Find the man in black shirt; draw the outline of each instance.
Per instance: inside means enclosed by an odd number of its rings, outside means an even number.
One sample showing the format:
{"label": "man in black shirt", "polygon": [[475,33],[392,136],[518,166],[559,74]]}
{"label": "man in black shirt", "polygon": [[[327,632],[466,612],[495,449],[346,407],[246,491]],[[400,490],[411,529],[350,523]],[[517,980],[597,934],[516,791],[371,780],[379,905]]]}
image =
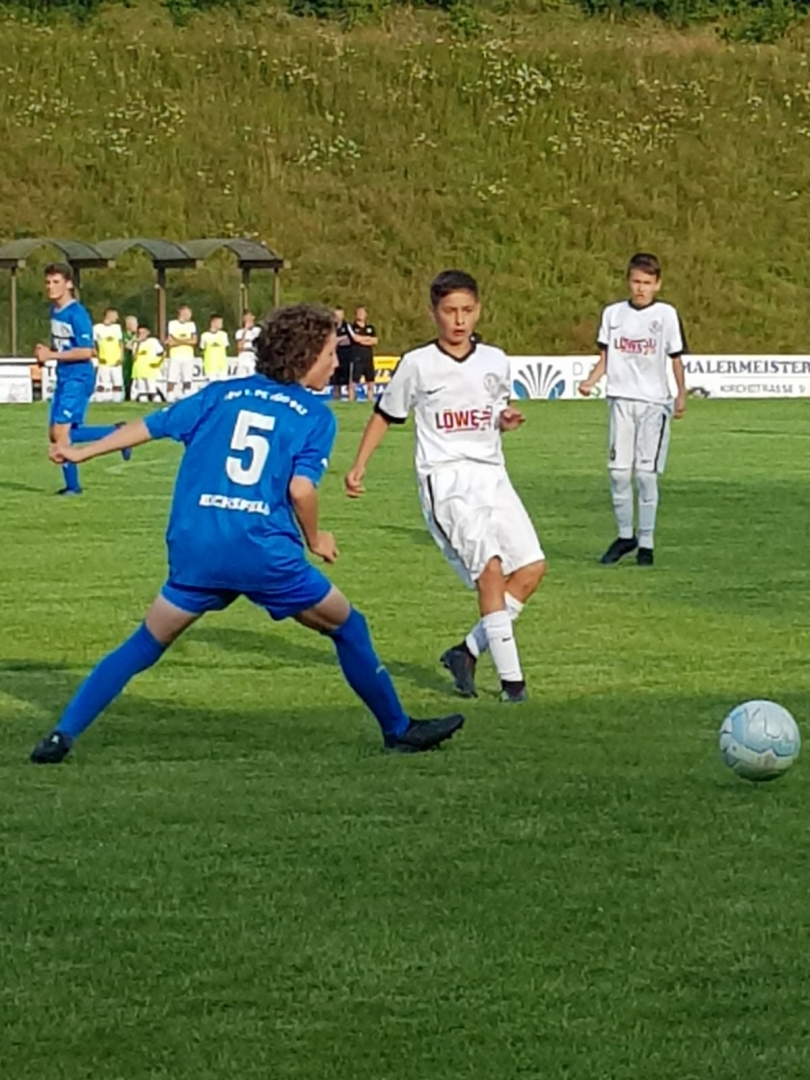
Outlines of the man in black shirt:
{"label": "man in black shirt", "polygon": [[349,325],[346,321],[343,309],[338,307],[333,310],[337,333],[337,352],[338,365],[332,377],[333,399],[341,400],[343,387],[348,387],[348,394],[349,400],[354,400],[353,354],[354,347],[351,338]]}
{"label": "man in black shirt", "polygon": [[[367,309],[361,306],[356,308],[354,320],[349,329],[353,345],[353,364],[352,379],[355,384],[359,383],[361,379],[365,381],[367,396],[369,401],[373,406],[375,399],[375,372],[373,348],[379,342],[374,326],[367,321]],[[354,385],[350,389],[350,398],[354,400]]]}

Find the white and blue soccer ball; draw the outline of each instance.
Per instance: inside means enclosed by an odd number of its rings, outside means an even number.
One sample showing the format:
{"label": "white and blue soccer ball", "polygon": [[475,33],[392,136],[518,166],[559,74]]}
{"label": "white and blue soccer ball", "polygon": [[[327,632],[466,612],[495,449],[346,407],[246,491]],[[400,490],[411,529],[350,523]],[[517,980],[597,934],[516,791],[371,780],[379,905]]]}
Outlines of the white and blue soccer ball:
{"label": "white and blue soccer ball", "polygon": [[720,729],[719,746],[724,762],[739,776],[747,780],[762,781],[776,779],[787,771],[799,755],[801,740],[799,729],[792,715],[782,705],[766,700],[752,700],[739,705],[726,716]]}

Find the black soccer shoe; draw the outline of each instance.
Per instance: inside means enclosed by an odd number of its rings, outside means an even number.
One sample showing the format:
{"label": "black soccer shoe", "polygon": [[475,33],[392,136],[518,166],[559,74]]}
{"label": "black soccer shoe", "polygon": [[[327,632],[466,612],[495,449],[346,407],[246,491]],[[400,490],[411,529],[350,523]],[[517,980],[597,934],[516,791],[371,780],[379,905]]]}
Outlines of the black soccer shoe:
{"label": "black soccer shoe", "polygon": [[30,756],[31,762],[38,764],[56,764],[61,763],[70,751],[73,741],[59,731],[55,730],[37,744]]}
{"label": "black soccer shoe", "polygon": [[637,554],[637,563],[639,566],[650,567],[654,566],[654,552],[652,548],[640,547],[639,546]]}
{"label": "black soccer shoe", "polygon": [[475,684],[476,659],[469,650],[464,643],[452,647],[445,651],[440,658],[441,665],[451,673],[454,681],[454,686],[459,695],[466,698],[477,697],[478,693]]}
{"label": "black soccer shoe", "polygon": [[451,738],[464,724],[464,715],[454,714],[445,717],[425,720],[411,720],[410,725],[401,736],[386,736],[385,747],[387,751],[406,754],[423,752],[438,748],[442,742]]}
{"label": "black soccer shoe", "polygon": [[619,562],[621,559],[635,551],[638,547],[638,542],[636,537],[630,538],[624,538],[618,537],[610,546],[600,559],[601,565],[613,565]]}
{"label": "black soccer shoe", "polygon": [[524,681],[514,682],[503,680],[501,682],[501,691],[499,697],[500,702],[508,704],[520,704],[528,700],[528,693]]}

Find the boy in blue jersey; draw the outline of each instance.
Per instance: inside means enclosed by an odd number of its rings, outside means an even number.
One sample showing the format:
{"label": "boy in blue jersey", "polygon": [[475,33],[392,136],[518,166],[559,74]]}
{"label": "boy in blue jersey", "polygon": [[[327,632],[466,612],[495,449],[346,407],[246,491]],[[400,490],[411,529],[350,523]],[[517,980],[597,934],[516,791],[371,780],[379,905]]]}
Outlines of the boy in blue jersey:
{"label": "boy in blue jersey", "polygon": [[[39,364],[56,359],[56,385],[50,412],[49,439],[55,445],[96,441],[115,431],[115,426],[89,426],[84,424],[86,411],[95,389],[96,373],[92,360],[94,355],[93,324],[89,313],[73,296],[74,281],[72,268],[67,264],[56,263],[47,265],[45,272],[46,292],[50,302],[50,329],[51,345],[38,344],[34,352]],[[56,493],[61,496],[75,496],[81,494],[78,469],[74,462],[67,460],[62,464],[64,487]],[[131,455],[131,450],[124,448],[121,453],[126,461]]]}
{"label": "boy in blue jersey", "polygon": [[242,594],[278,620],[290,617],[332,638],[345,679],[378,720],[386,749],[408,753],[433,749],[459,729],[465,720],[459,715],[413,722],[402,708],[390,677],[375,652],[365,619],[319,570],[306,561],[304,546],[328,564],[339,556],[333,535],[319,528],[317,486],[326,469],[336,433],[335,415],[308,390],[325,388],[336,366],[336,330],[331,313],[318,305],[301,305],[276,311],[264,323],[257,347],[257,374],[244,379],[214,382],[200,392],[142,420],[132,421],[86,449],[61,444],[51,447],[52,460],[78,462],[168,436],[186,445],[176,482],[167,535],[169,577],[136,633],[100,662],[78,690],[52,732],[35,747],[30,759],[45,764],[62,762],[76,739],[137,673],[155,664],[169,645],[205,612],[223,610]]}

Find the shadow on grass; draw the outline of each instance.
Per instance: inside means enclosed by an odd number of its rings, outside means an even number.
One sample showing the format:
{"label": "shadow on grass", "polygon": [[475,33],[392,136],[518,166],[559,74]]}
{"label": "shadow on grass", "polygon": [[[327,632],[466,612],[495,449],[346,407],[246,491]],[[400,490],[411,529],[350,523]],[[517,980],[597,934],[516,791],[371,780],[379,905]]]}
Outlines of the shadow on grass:
{"label": "shadow on grass", "polygon": [[[25,703],[48,717],[44,724],[54,723],[84,677],[64,664],[39,661],[0,661],[0,692]],[[275,659],[303,668],[317,665],[332,669],[335,686],[342,677],[332,646],[326,641],[321,649],[305,642],[294,643],[268,633],[210,625],[196,628],[190,632],[196,639],[242,656],[246,654],[261,655],[271,661]],[[137,676],[110,707],[117,717],[136,717],[147,725],[171,718],[189,716],[194,726],[208,723],[204,716],[210,717],[211,728],[222,727],[224,721],[227,731],[233,731],[234,719],[228,708],[227,694],[223,695],[221,706],[203,710],[170,700],[157,700],[137,695]],[[446,712],[454,711],[458,703],[448,680],[432,669],[418,664],[396,661],[386,665],[394,680],[407,680],[418,687],[446,693],[448,702]],[[264,722],[296,713],[300,725],[302,710],[283,706],[276,710],[271,699]],[[358,714],[368,716],[368,723],[375,724],[364,705],[358,701],[356,706],[342,706],[334,710],[336,714]],[[327,683],[319,700],[313,700],[312,714],[331,709],[328,703],[329,687]],[[268,672],[260,675],[268,680],[273,676]],[[236,726],[243,726],[241,717]],[[40,719],[37,729],[44,725]]]}
{"label": "shadow on grass", "polygon": [[373,529],[381,531],[393,533],[408,539],[414,544],[419,546],[436,547],[435,543],[425,527],[413,526],[407,526],[395,524],[375,524]]}
{"label": "shadow on grass", "polygon": [[[538,790],[553,787],[556,798],[604,806],[613,815],[627,804],[632,809],[655,788],[654,813],[661,819],[655,828],[670,830],[670,807],[701,792],[708,810],[717,794],[735,806],[757,807],[801,798],[800,776],[778,784],[756,785],[740,781],[720,765],[716,744],[716,725],[728,707],[727,698],[713,695],[579,694],[542,703],[542,714],[553,714],[554,726],[538,721],[538,710],[530,705],[505,715],[503,708],[483,701],[463,703],[468,722],[459,744],[450,746],[455,773],[469,784],[522,785],[533,808],[540,797]],[[312,771],[338,784],[348,768],[380,756],[381,742],[376,722],[359,703],[329,704],[328,696],[278,705],[269,696],[266,707],[235,708],[226,693],[209,705],[143,698],[133,683],[83,737],[68,760],[70,767],[212,766],[226,770],[234,763],[251,770],[277,772],[281,761],[289,774]],[[0,662],[0,690],[35,707],[47,717],[26,715],[9,726],[1,763],[16,775],[33,745],[47,730],[77,685],[77,677],[60,663]],[[807,714],[807,694],[784,694],[785,705],[798,716]],[[648,733],[651,713],[661,727],[654,739]],[[62,770],[33,770],[40,776]]]}
{"label": "shadow on grass", "polygon": [[12,492],[18,492],[42,494],[44,489],[32,486],[27,484],[14,481],[0,481],[0,490]]}
{"label": "shadow on grass", "polygon": [[[313,664],[333,668],[339,677],[338,665],[332,644],[325,640],[320,648],[308,643],[302,630],[303,641],[295,642],[267,633],[244,629],[208,625],[194,628],[190,633],[194,639],[242,656],[246,654],[260,655],[269,661],[276,660],[292,666],[308,667]],[[420,687],[450,693],[451,687],[448,678],[443,678],[437,668],[409,661],[393,659],[383,655],[382,659],[393,678],[403,678]]]}
{"label": "shadow on grass", "polygon": [[[83,736],[78,747],[83,748],[91,735],[99,752],[106,749],[131,761],[181,761],[203,759],[239,760],[269,753],[284,756],[296,756],[316,748],[320,754],[330,743],[355,744],[362,756],[377,753],[381,747],[376,721],[360,702],[332,707],[321,698],[309,706],[276,705],[270,697],[266,709],[235,710],[226,692],[209,706],[139,696],[136,677]],[[39,715],[35,718],[28,713],[13,722],[15,747],[10,750],[12,758],[27,757],[28,749],[52,727],[82,680],[62,664],[0,661],[0,692],[34,708]]]}

